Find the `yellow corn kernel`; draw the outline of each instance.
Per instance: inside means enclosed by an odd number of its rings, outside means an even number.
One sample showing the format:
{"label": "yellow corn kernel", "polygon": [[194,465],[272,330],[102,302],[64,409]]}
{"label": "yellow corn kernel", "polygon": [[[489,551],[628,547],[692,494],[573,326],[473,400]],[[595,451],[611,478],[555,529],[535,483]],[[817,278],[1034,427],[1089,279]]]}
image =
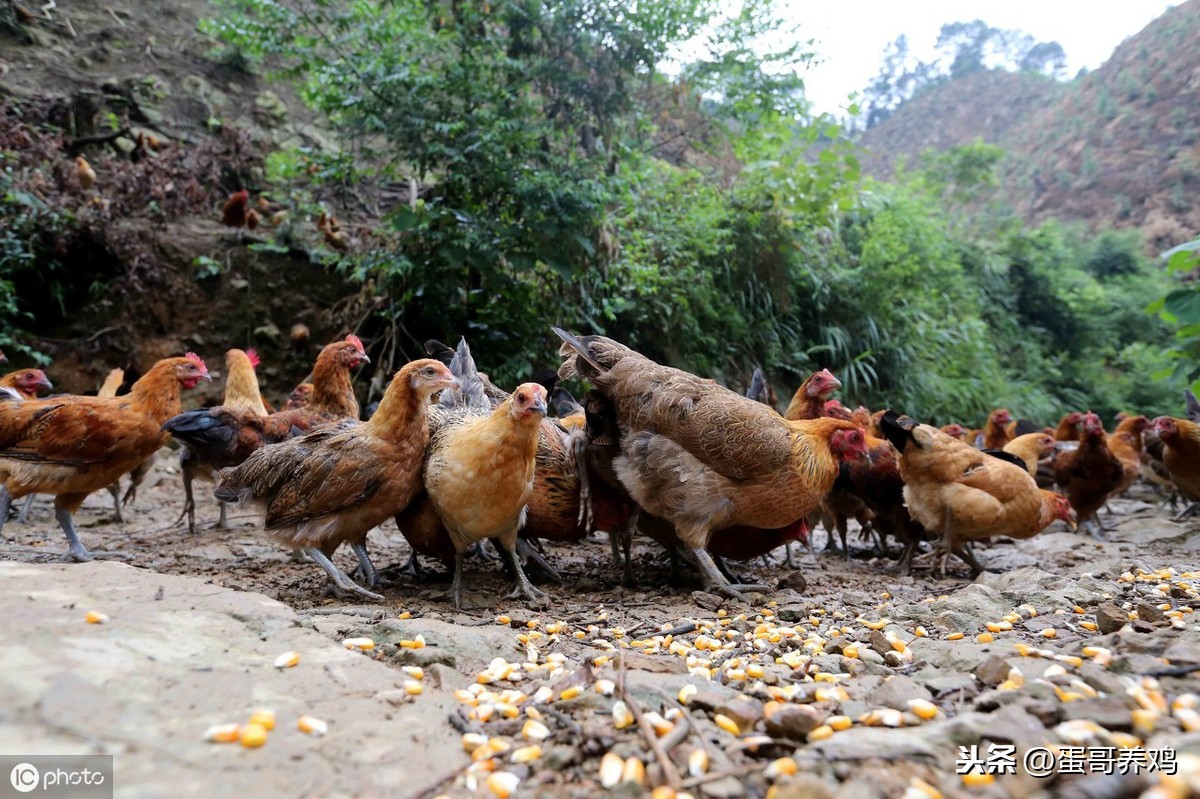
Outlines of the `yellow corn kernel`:
{"label": "yellow corn kernel", "polygon": [[943,799],[943,794],[935,787],[917,777],[913,777],[903,796],[903,799]]}
{"label": "yellow corn kernel", "polygon": [[302,715],[297,722],[297,729],[303,733],[318,737],[325,735],[328,731],[328,727],[327,723],[320,719],[309,715]]}
{"label": "yellow corn kernel", "polygon": [[857,659],[859,654],[859,647],[856,645],[849,645],[844,648],[842,653],[846,658]]}
{"label": "yellow corn kernel", "polygon": [[989,773],[972,772],[961,775],[962,783],[968,787],[978,787],[990,785],[994,783],[995,779],[994,775]]}
{"label": "yellow corn kernel", "polygon": [[273,710],[265,709],[255,709],[252,713],[248,721],[249,724],[257,724],[269,731],[274,729],[276,721],[276,715]]}
{"label": "yellow corn kernel", "polygon": [[401,669],[414,680],[422,680],[425,675],[423,668],[415,666],[405,666]]}
{"label": "yellow corn kernel", "polygon": [[1088,631],[1095,631],[1099,629],[1097,623],[1088,621],[1082,621],[1078,623],[1080,627]]}
{"label": "yellow corn kernel", "polygon": [[625,702],[619,700],[613,704],[612,713],[614,721],[614,725],[618,730],[627,728],[634,724],[635,720],[633,715]]}
{"label": "yellow corn kernel", "polygon": [[864,626],[872,630],[880,630],[887,626],[890,622],[890,620],[885,618],[874,622],[865,620],[860,620],[863,625]]}
{"label": "yellow corn kernel", "polygon": [[1075,614],[1081,615],[1087,613],[1081,606],[1075,605],[1072,609]]}
{"label": "yellow corn kernel", "polygon": [[734,720],[723,714],[718,713],[714,715],[713,720],[716,725],[723,730],[735,736],[740,735],[741,732],[737,724]]}
{"label": "yellow corn kernel", "polygon": [[583,694],[583,687],[576,685],[574,686],[570,686],[562,691],[560,694],[560,700],[566,701],[577,698]]}
{"label": "yellow corn kernel", "polygon": [[704,748],[695,748],[688,757],[688,772],[691,777],[699,777],[707,773],[710,766],[710,759]]}
{"label": "yellow corn kernel", "polygon": [[531,762],[541,757],[542,751],[541,747],[536,745],[532,745],[515,749],[511,756],[511,762],[518,764],[523,764]]}
{"label": "yellow corn kernel", "polygon": [[914,637],[927,637],[928,633],[923,626],[917,626],[914,630]]}
{"label": "yellow corn kernel", "polygon": [[592,659],[592,663],[595,668],[601,668],[609,662],[611,658],[607,655],[600,655]]}
{"label": "yellow corn kernel", "polygon": [[1195,732],[1200,731],[1200,714],[1195,709],[1187,708],[1177,708],[1174,714],[1184,730],[1188,732]]}
{"label": "yellow corn kernel", "polygon": [[1069,655],[1056,655],[1055,659],[1062,662],[1077,668],[1082,667],[1083,661],[1081,657]]}
{"label": "yellow corn kernel", "polygon": [[413,649],[420,649],[425,647],[426,643],[423,635],[419,634],[413,639],[404,639],[400,641],[400,645],[402,648]]}
{"label": "yellow corn kernel", "polygon": [[615,691],[615,684],[612,680],[606,679],[601,679],[596,681],[593,687],[595,692],[604,696],[612,696]]}
{"label": "yellow corn kernel", "polygon": [[936,717],[939,712],[937,706],[933,703],[924,699],[915,699],[908,702],[909,709],[919,718],[923,720],[930,720]]}
{"label": "yellow corn kernel", "polygon": [[955,632],[947,635],[945,640],[960,640],[964,638],[964,633],[960,632]]}
{"label": "yellow corn kernel", "polygon": [[625,765],[625,761],[613,752],[607,752],[601,760],[599,772],[600,781],[602,786],[607,789],[611,789],[620,783]]}
{"label": "yellow corn kernel", "polygon": [[404,690],[407,695],[412,696],[416,696],[422,694],[424,689],[421,683],[415,680],[406,680],[404,683]]}
{"label": "yellow corn kernel", "polygon": [[488,743],[488,736],[477,733],[463,733],[461,740],[463,750],[469,753],[473,752],[484,746]]}
{"label": "yellow corn kernel", "polygon": [[687,705],[690,701],[698,692],[698,688],[693,684],[690,683],[683,686],[679,691],[677,697],[679,702],[684,705]]}
{"label": "yellow corn kernel", "polygon": [[490,774],[487,779],[485,784],[492,794],[499,799],[509,799],[516,789],[520,782],[520,778],[510,772],[501,771]]}
{"label": "yellow corn kernel", "polygon": [[204,734],[204,740],[216,743],[227,743],[239,740],[241,729],[239,724],[222,724],[209,727]]}
{"label": "yellow corn kernel", "polygon": [[278,669],[284,669],[293,667],[298,664],[300,657],[299,653],[294,651],[289,651],[278,656],[274,662],[274,667]]}
{"label": "yellow corn kernel", "polygon": [[[993,622],[988,622],[985,626],[988,631],[994,633],[1002,632],[1005,628],[999,623]],[[1011,629],[1011,625],[1009,625],[1007,629]]]}
{"label": "yellow corn kernel", "polygon": [[403,611],[397,615],[397,619],[404,620],[412,618],[412,613],[409,611]]}
{"label": "yellow corn kernel", "polygon": [[788,776],[795,775],[798,771],[798,766],[796,761],[790,757],[781,757],[771,762],[764,771],[764,775],[769,779],[773,779],[783,776]]}
{"label": "yellow corn kernel", "polygon": [[1053,639],[1057,637],[1057,631],[1053,628],[1045,628],[1038,634],[1042,637],[1048,639]]}
{"label": "yellow corn kernel", "polygon": [[829,724],[823,724],[810,731],[807,736],[808,741],[813,742],[825,740],[832,737],[834,730]]}
{"label": "yellow corn kernel", "polygon": [[347,649],[363,651],[368,651],[374,649],[375,643],[372,638],[364,637],[357,638],[349,638],[342,641],[342,645]]}
{"label": "yellow corn kernel", "polygon": [[632,783],[638,786],[644,786],[646,777],[645,770],[645,766],[639,758],[631,756],[625,760],[622,771],[621,780],[622,783]]}
{"label": "yellow corn kernel", "polygon": [[1110,740],[1120,748],[1127,749],[1132,749],[1141,748],[1143,742],[1140,738],[1128,733],[1112,731],[1109,735]]}
{"label": "yellow corn kernel", "polygon": [[1136,708],[1131,711],[1132,724],[1134,731],[1140,735],[1143,739],[1148,738],[1155,730],[1157,726],[1159,713],[1143,708]]}
{"label": "yellow corn kernel", "polygon": [[522,735],[525,739],[533,741],[542,741],[548,738],[550,734],[548,727],[544,724],[533,719],[527,719],[522,728]]}
{"label": "yellow corn kernel", "polygon": [[975,640],[979,643],[983,644],[990,643],[994,641],[994,636],[990,633],[985,632],[977,636]]}
{"label": "yellow corn kernel", "polygon": [[103,624],[109,622],[109,617],[105,614],[101,612],[93,610],[89,610],[85,615],[85,621],[89,624]]}
{"label": "yellow corn kernel", "polygon": [[263,726],[259,724],[248,724],[241,729],[238,739],[242,746],[248,748],[257,748],[262,746],[267,741],[267,729]]}
{"label": "yellow corn kernel", "polygon": [[756,664],[748,664],[745,669],[745,672],[749,678],[756,679],[761,679],[765,674],[765,668],[760,664],[754,663]]}
{"label": "yellow corn kernel", "polygon": [[674,724],[666,719],[660,714],[654,711],[648,711],[643,713],[643,717],[659,737],[663,736],[674,728]]}
{"label": "yellow corn kernel", "polygon": [[848,716],[842,715],[835,715],[827,718],[825,724],[830,727],[832,731],[839,731],[848,729],[852,726],[853,722]]}
{"label": "yellow corn kernel", "polygon": [[480,704],[470,712],[469,716],[483,722],[489,721],[495,712],[495,707],[491,704]]}
{"label": "yellow corn kernel", "polygon": [[1193,693],[1184,693],[1176,697],[1171,704],[1172,710],[1188,709],[1195,710],[1200,709],[1200,697]]}

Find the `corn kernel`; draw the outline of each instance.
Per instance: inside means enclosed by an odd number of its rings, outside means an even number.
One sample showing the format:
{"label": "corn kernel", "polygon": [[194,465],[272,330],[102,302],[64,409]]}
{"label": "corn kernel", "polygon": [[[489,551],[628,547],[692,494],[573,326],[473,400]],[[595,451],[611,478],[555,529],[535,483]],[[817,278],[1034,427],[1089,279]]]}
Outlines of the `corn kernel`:
{"label": "corn kernel", "polygon": [[848,729],[852,726],[853,722],[848,716],[842,715],[834,715],[826,719],[825,724],[830,727],[832,731],[839,731]]}
{"label": "corn kernel", "polygon": [[227,743],[239,740],[241,729],[239,724],[222,724],[209,727],[204,734],[204,740],[216,743]]}
{"label": "corn kernel", "polygon": [[604,788],[609,789],[613,788],[621,782],[622,775],[624,771],[625,761],[613,752],[607,752],[601,760],[599,772],[599,776],[601,784]]}
{"label": "corn kernel", "polygon": [[424,689],[421,683],[415,680],[406,680],[404,684],[404,690],[407,695],[412,696],[416,696],[422,694]]}
{"label": "corn kernel", "polygon": [[342,645],[347,649],[363,651],[368,651],[374,649],[375,643],[372,638],[364,637],[357,638],[349,638],[342,641]]}
{"label": "corn kernel", "polygon": [[612,680],[606,679],[599,679],[594,685],[595,692],[605,696],[612,696],[615,691],[615,684]]}
{"label": "corn kernel", "polygon": [[509,799],[520,783],[520,778],[510,772],[501,771],[493,773],[488,776],[485,784],[492,794],[501,799]]}
{"label": "corn kernel", "polygon": [[426,647],[426,642],[423,635],[419,634],[413,639],[404,639],[400,641],[400,645],[402,648],[413,649],[420,649]]}
{"label": "corn kernel", "polygon": [[406,620],[412,618],[412,613],[409,611],[405,611],[398,614],[397,617],[400,620]]}
{"label": "corn kernel", "polygon": [[414,680],[422,680],[425,675],[423,668],[415,666],[405,666],[401,669]]}
{"label": "corn kernel", "polygon": [[627,704],[619,700],[613,704],[612,713],[614,721],[614,726],[618,729],[624,729],[634,724],[635,719]]}
{"label": "corn kernel", "polygon": [[688,758],[688,772],[691,777],[699,777],[707,773],[710,766],[710,759],[705,750],[701,748],[697,748],[692,751]]}
{"label": "corn kernel", "polygon": [[1081,606],[1075,605],[1072,609],[1075,614],[1081,615],[1087,613]]}
{"label": "corn kernel", "polygon": [[273,710],[265,709],[257,709],[251,713],[248,724],[257,724],[269,731],[274,729],[276,721],[276,715]]}
{"label": "corn kernel", "polygon": [[968,787],[978,787],[990,785],[994,783],[995,779],[994,775],[989,773],[972,772],[961,775],[962,783]]}
{"label": "corn kernel", "polygon": [[690,683],[685,685],[679,690],[677,698],[680,703],[686,706],[692,698],[698,693],[698,688],[693,684]]}
{"label": "corn kernel", "polygon": [[1157,726],[1159,714],[1157,712],[1143,708],[1136,708],[1131,711],[1132,724],[1134,731],[1138,733],[1143,738],[1149,737],[1155,730]]}
{"label": "corn kernel", "polygon": [[930,720],[936,717],[939,712],[937,706],[933,703],[927,700],[921,699],[909,700],[908,705],[910,709],[919,718],[923,720]]}
{"label": "corn kernel", "polygon": [[646,776],[645,771],[645,767],[641,760],[636,757],[631,756],[625,760],[622,771],[621,780],[622,783],[632,783],[638,786],[644,786]]}
{"label": "corn kernel", "polygon": [[737,724],[734,720],[723,714],[718,713],[714,715],[713,720],[716,725],[723,730],[735,736],[740,735],[741,732]]}
{"label": "corn kernel", "polygon": [[760,664],[750,664],[745,668],[746,673],[750,678],[759,679],[765,675],[765,668]]}
{"label": "corn kernel", "polygon": [[263,726],[259,724],[248,724],[241,729],[238,739],[243,747],[250,748],[257,748],[262,746],[267,741],[267,729]]}
{"label": "corn kernel", "polygon": [[977,636],[975,640],[979,643],[983,644],[990,643],[994,641],[994,636],[990,633],[985,632]]}
{"label": "corn kernel", "polygon": [[274,662],[274,667],[278,669],[284,669],[293,667],[298,664],[300,657],[299,653],[294,651],[289,651],[278,656]]}
{"label": "corn kernel", "polygon": [[914,630],[914,637],[927,637],[928,633],[923,626],[917,626]]}
{"label": "corn kernel", "polygon": [[576,685],[574,686],[570,686],[562,691],[560,694],[560,700],[567,701],[577,698],[583,694],[583,687]]}
{"label": "corn kernel", "polygon": [[799,769],[797,763],[792,757],[781,757],[771,762],[764,771],[764,775],[771,780],[781,776],[788,776],[795,775]]}
{"label": "corn kernel", "polygon": [[93,610],[89,610],[85,615],[85,621],[89,624],[103,624],[109,622],[109,617],[105,614],[101,612]]}
{"label": "corn kernel", "polygon": [[313,716],[303,715],[297,720],[297,729],[302,732],[317,737],[324,736],[328,730],[328,726],[326,722]]}
{"label": "corn kernel", "polygon": [[964,633],[960,632],[955,632],[947,635],[945,640],[960,640],[964,638]]}
{"label": "corn kernel", "polygon": [[464,733],[461,740],[463,749],[468,753],[473,752],[487,744],[488,740],[488,736],[477,733]]}
{"label": "corn kernel", "polygon": [[832,737],[834,730],[830,725],[825,724],[817,727],[810,731],[807,736],[807,741],[814,742],[824,740]]}
{"label": "corn kernel", "polygon": [[1057,637],[1057,631],[1053,628],[1045,628],[1038,634],[1042,637],[1048,639],[1053,639]]}

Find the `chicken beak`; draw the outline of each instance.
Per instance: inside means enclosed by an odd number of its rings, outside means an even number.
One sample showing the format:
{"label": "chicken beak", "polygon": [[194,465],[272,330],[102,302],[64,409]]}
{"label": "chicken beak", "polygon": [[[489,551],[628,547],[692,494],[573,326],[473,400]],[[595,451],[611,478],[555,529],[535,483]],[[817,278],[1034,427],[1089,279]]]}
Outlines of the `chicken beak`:
{"label": "chicken beak", "polygon": [[209,373],[206,371],[201,374],[201,379],[211,383],[213,379]]}
{"label": "chicken beak", "polygon": [[547,415],[547,406],[545,400],[541,398],[537,398],[530,407],[531,411],[543,416]]}
{"label": "chicken beak", "polygon": [[370,358],[364,353],[360,353],[358,357],[358,362],[361,366],[361,364],[370,364],[371,362]]}
{"label": "chicken beak", "polygon": [[455,378],[451,377],[443,380],[441,385],[444,390],[458,390],[461,386],[460,382]]}
{"label": "chicken beak", "polygon": [[47,378],[43,376],[36,384],[38,388],[43,389],[49,391],[53,389],[53,385]]}
{"label": "chicken beak", "polygon": [[1075,514],[1072,513],[1067,516],[1066,523],[1070,531],[1075,532],[1078,528],[1078,522]]}

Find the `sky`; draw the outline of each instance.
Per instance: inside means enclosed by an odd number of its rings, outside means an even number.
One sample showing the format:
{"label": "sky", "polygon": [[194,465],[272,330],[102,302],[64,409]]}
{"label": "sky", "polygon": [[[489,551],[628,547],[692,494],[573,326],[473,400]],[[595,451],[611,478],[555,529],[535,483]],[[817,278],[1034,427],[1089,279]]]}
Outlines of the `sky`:
{"label": "sky", "polygon": [[923,59],[928,58],[943,23],[981,19],[994,28],[1022,30],[1041,41],[1059,41],[1068,57],[1068,76],[1074,76],[1082,66],[1093,70],[1106,60],[1116,46],[1176,3],[1165,0],[782,0],[779,7],[784,17],[798,23],[801,39],[816,39],[814,48],[823,60],[805,74],[806,93],[817,111],[837,113],[845,106],[848,93],[863,89],[878,72],[885,47],[901,34],[907,35],[911,52]]}

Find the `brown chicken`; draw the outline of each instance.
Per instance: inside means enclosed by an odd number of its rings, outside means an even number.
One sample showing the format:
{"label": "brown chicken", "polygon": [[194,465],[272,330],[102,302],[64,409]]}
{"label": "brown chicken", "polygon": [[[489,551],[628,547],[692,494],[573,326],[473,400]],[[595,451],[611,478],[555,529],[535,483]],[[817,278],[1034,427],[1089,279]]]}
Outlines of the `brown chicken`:
{"label": "brown chicken", "polygon": [[71,396],[25,401],[14,399],[0,402],[0,524],[6,519],[11,500],[33,493],[55,494],[56,517],[69,543],[68,557],[79,562],[93,557],[80,541],[72,517],[89,493],[104,488],[151,456],[166,440],[161,424],[180,411],[180,388],[193,388],[199,381],[210,379],[203,360],[191,353],[183,357],[164,359],[153,365],[124,397],[110,399],[94,397]]}
{"label": "brown chicken", "polygon": [[[357,337],[348,336],[346,340],[327,345],[318,357],[314,369],[314,388],[309,403],[302,408],[264,414],[253,369],[245,377],[245,387],[235,390],[239,404],[197,409],[180,414],[167,421],[163,428],[186,446],[191,458],[211,469],[227,468],[239,465],[258,449],[334,423],[358,418],[358,403],[351,383],[350,370],[369,361]],[[185,502],[184,515],[188,515],[190,532],[194,532],[194,502]]]}
{"label": "brown chicken", "polygon": [[[118,522],[124,522],[123,505],[132,502],[136,497],[137,490],[149,472],[154,460],[154,455],[140,464],[129,473],[130,485],[123,500],[122,500],[119,480],[112,482],[107,489],[113,500],[114,508],[114,519]],[[100,398],[115,398],[124,382],[125,374],[122,368],[113,368],[108,372],[97,393]],[[18,517],[18,521],[24,521],[23,517],[28,507],[28,499],[26,509],[22,509],[22,515]]]}
{"label": "brown chicken", "polygon": [[941,431],[961,441],[968,442],[969,430],[958,423],[953,423],[940,427]]}
{"label": "brown chicken", "polygon": [[337,589],[379,602],[383,597],[354,583],[330,559],[341,543],[352,544],[369,579],[374,572],[363,558],[367,533],[408,505],[421,488],[420,476],[429,430],[426,414],[431,396],[442,389],[456,387],[458,383],[443,364],[428,358],[408,363],[394,375],[375,414],[366,422],[345,427],[330,427],[256,451],[239,466],[220,471],[215,496],[222,502],[247,502],[263,514],[268,535],[279,543],[303,551],[326,571]]}
{"label": "brown chicken", "polygon": [[[266,417],[268,413],[261,399],[261,394],[255,370],[260,362],[254,349],[244,351],[236,348],[226,351],[226,383],[221,407],[256,417]],[[180,465],[185,497],[185,506],[180,518],[187,517],[189,533],[195,533],[195,504],[192,484],[197,477],[212,481],[214,472],[214,459],[210,458],[211,449],[205,448],[192,449],[185,444],[180,454]],[[217,527],[223,529],[227,527],[227,504],[221,503]],[[218,458],[218,465],[223,467],[231,465]]]}
{"label": "brown chicken", "polygon": [[834,391],[841,387],[841,382],[827,369],[823,369],[810,375],[795,392],[784,414],[784,418],[792,421],[816,419],[825,416],[824,405]]}
{"label": "brown chicken", "polygon": [[82,155],[75,158],[76,168],[75,174],[80,187],[85,191],[90,190],[94,185],[96,181],[96,172]]}
{"label": "brown chicken", "polygon": [[1131,487],[1141,473],[1143,451],[1143,433],[1150,425],[1150,421],[1143,415],[1134,415],[1123,418],[1108,439],[1108,446],[1114,456],[1121,462],[1123,473],[1121,481],[1111,493],[1111,497],[1120,495]]}
{"label": "brown chicken", "polygon": [[516,588],[509,598],[521,595],[530,600],[543,593],[530,583],[516,554],[517,535],[526,520],[527,506],[532,496],[540,425],[546,414],[546,390],[535,382],[521,385],[489,415],[481,416],[469,409],[457,409],[435,422],[424,471],[425,489],[455,548],[455,571],[452,591],[455,607],[461,607],[463,561],[466,548],[483,539],[497,539],[515,571]]}
{"label": "brown chicken", "polygon": [[120,388],[123,384],[125,379],[125,374],[123,369],[119,368],[113,368],[108,372],[97,393],[97,397],[108,398],[116,397]]}
{"label": "brown chicken", "polygon": [[659,364],[610,339],[600,336],[577,337],[554,327],[564,344],[559,352],[566,358],[560,369],[560,378],[587,378],[615,407],[621,433],[621,453],[613,463],[621,484],[642,508],[673,523],[679,539],[692,551],[709,587],[736,596],[740,591],[721,575],[706,548],[715,530],[737,525],[770,530],[793,525],[816,507],[835,482],[841,459],[866,456],[862,432],[852,423],[834,419],[789,422],[765,406],[691,374]]}
{"label": "brown chicken", "polygon": [[1123,480],[1124,470],[1121,462],[1108,447],[1106,434],[1102,423],[1096,414],[1089,412],[1082,416],[1081,437],[1077,449],[1058,451],[1054,464],[1055,481],[1068,498],[1081,526],[1089,526],[1094,536],[1104,528],[1095,514]]}
{"label": "brown chicken", "polygon": [[247,216],[247,205],[249,197],[249,192],[243,189],[231,195],[223,205],[221,222],[225,226],[238,229],[245,227]]}
{"label": "brown chicken", "polygon": [[1031,475],[1036,477],[1040,461],[1053,453],[1055,449],[1055,441],[1053,437],[1044,433],[1027,433],[1014,438],[1003,447],[1003,451],[1015,455],[1023,461]]}
{"label": "brown chicken", "polygon": [[[1187,419],[1159,416],[1154,421],[1154,430],[1163,444],[1163,462],[1180,495],[1189,502],[1196,503],[1200,502],[1200,423]],[[1180,520],[1190,514],[1190,509],[1181,515]]]}
{"label": "brown chicken", "polygon": [[1055,430],[1054,435],[1055,441],[1072,442],[1079,440],[1079,427],[1083,419],[1083,414],[1079,412],[1071,412],[1064,415],[1060,420]]}
{"label": "brown chicken", "polygon": [[312,383],[301,383],[295,387],[289,395],[285,404],[283,410],[294,410],[306,407],[311,399],[314,387]]}
{"label": "brown chicken", "polygon": [[904,496],[913,518],[938,538],[938,549],[941,554],[940,572],[945,575],[945,563],[951,553],[958,555],[977,574],[983,570],[967,546],[969,541],[1001,536],[1023,539],[1034,536],[1056,519],[1070,519],[1070,510],[1066,498],[1039,488],[1019,458],[1002,452],[1000,457],[979,451],[931,426],[889,412],[881,422],[885,435],[900,453],[900,472],[905,481]]}
{"label": "brown chicken", "polygon": [[982,434],[982,449],[1002,449],[1012,439],[1005,427],[1014,420],[1009,411],[1003,408],[997,408],[990,413],[985,423]]}

